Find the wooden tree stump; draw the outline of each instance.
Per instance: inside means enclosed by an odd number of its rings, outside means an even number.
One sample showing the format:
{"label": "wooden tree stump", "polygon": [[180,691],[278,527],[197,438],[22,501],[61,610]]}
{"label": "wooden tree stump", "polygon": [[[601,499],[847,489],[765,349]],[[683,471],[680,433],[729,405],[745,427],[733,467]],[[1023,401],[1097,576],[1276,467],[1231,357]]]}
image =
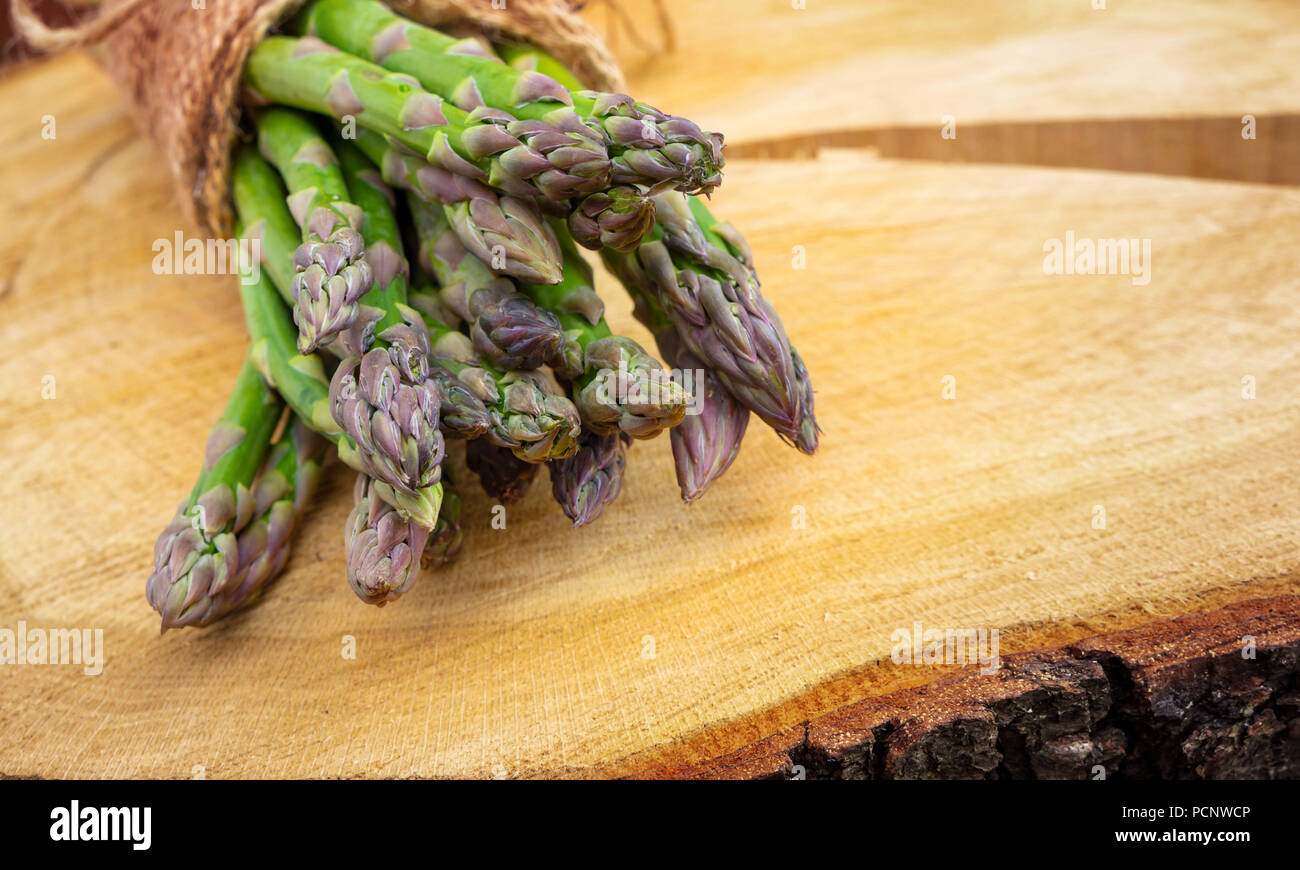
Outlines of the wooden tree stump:
{"label": "wooden tree stump", "polygon": [[[0,626],[103,628],[108,662],[95,678],[75,668],[0,666],[0,775],[62,777],[368,777],[755,776],[983,777],[1196,776],[1296,777],[1296,594],[1300,587],[1296,285],[1300,200],[1282,168],[1296,148],[1284,124],[1259,126],[1268,141],[1236,139],[1120,161],[1105,135],[1049,168],[1053,149],[1027,147],[1003,163],[961,131],[1063,122],[1081,134],[1168,117],[1212,118],[1226,136],[1245,112],[1276,119],[1297,113],[1295,9],[1283,4],[1152,3],[1092,13],[1087,4],[938,4],[734,3],[673,5],[682,64],[646,68],[623,41],[636,95],[728,133],[736,153],[712,207],[749,237],[768,294],[814,375],[824,447],[807,460],[755,423],[734,466],[696,506],[679,503],[666,438],[633,447],[622,497],[595,526],[574,533],[541,484],[493,530],[488,498],[467,485],[464,556],[382,611],[362,606],[345,586],[341,531],[350,503],[350,475],[334,462],[285,573],[259,605],[211,629],[161,636],[142,594],[155,538],[188,488],[247,343],[233,278],[153,275],[153,242],[187,228],[151,153],[102,74],[82,55],[34,63],[0,80],[8,108],[0,191],[8,221],[0,255]],[[1003,667],[996,675],[892,662],[893,633],[923,627],[998,630]],[[1150,241],[1149,276],[1045,273],[1043,246],[1065,237]],[[616,283],[600,277],[612,327],[650,344]],[[891,147],[880,132],[926,126],[952,151]],[[1222,171],[1181,173],[1206,153]],[[1241,659],[1240,634],[1255,635],[1257,658]],[[957,140],[940,139],[942,116],[956,118]],[[57,137],[41,138],[44,116],[55,117]],[[723,20],[735,38],[711,39]]]}
{"label": "wooden tree stump", "polygon": [[1245,601],[1217,610],[1090,638],[1057,649],[1012,655],[993,676],[964,670],[920,687],[862,700],[727,755],[690,767],[639,771],[644,776],[708,778],[911,779],[1237,779],[1300,779],[1300,595]]}

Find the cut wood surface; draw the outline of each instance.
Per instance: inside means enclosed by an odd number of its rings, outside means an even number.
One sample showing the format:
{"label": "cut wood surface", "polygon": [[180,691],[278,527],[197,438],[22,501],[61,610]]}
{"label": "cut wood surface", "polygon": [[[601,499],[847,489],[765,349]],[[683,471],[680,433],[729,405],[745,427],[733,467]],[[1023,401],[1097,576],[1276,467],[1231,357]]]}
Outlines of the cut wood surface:
{"label": "cut wood surface", "polygon": [[922,686],[857,701],[701,765],[644,773],[667,778],[750,779],[1293,779],[1300,778],[1300,698],[1293,689],[1300,672],[1300,595],[1243,601],[1215,610],[1082,640],[1054,650],[1041,650],[1004,657],[996,673],[965,669]]}
{"label": "cut wood surface", "polygon": [[[908,124],[929,125],[937,133],[944,116],[953,116],[959,128],[971,122],[1222,116],[1294,112],[1298,107],[1296,57],[1300,55],[1300,6],[1289,0],[1144,0],[1141,4],[1111,0],[1100,10],[1089,0],[1059,2],[926,0],[807,0],[800,9],[793,0],[725,0],[691,3],[668,2],[679,63],[663,63],[626,34],[614,42],[639,98],[724,131],[733,143],[778,139],[790,133]],[[654,23],[656,0],[626,0],[616,4],[594,4],[590,15],[617,37],[627,30],[606,22],[611,5],[623,8],[647,44],[664,43]]]}
{"label": "cut wood surface", "polygon": [[[16,119],[1,131],[0,198],[12,218],[0,243],[0,380],[0,628],[103,628],[108,661],[98,677],[69,666],[0,666],[0,774],[30,776],[586,776],[637,773],[719,756],[869,694],[931,681],[944,669],[890,663],[895,630],[997,628],[1004,655],[1298,588],[1300,506],[1292,494],[1300,413],[1296,255],[1300,194],[1291,188],[1100,172],[883,160],[861,150],[824,151],[816,160],[732,160],[714,211],[741,227],[753,245],[764,286],[813,373],[824,439],[816,459],[801,457],[756,423],[733,469],[695,506],[679,503],[666,438],[634,446],[622,498],[594,527],[572,532],[542,480],[496,531],[483,493],[468,485],[464,556],[382,611],[360,604],[345,585],[341,537],[352,477],[335,462],[286,571],[260,605],[209,630],[159,634],[143,595],[155,537],[188,489],[246,345],[234,279],[154,275],[152,243],[186,227],[150,146],[132,131],[120,101],[90,61],[76,55],[31,66],[0,81]],[[1043,244],[1070,232],[1078,239],[1150,239],[1150,278],[1045,274]],[[612,326],[648,343],[614,281],[602,278]],[[644,96],[688,115],[700,104]],[[40,138],[44,114],[56,116],[57,139]]]}

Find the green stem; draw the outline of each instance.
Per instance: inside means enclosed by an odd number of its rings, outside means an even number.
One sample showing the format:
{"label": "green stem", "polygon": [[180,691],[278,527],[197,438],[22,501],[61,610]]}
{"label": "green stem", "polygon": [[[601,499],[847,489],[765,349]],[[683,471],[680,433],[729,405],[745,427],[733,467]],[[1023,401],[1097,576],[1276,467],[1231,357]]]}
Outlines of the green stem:
{"label": "green stem", "polygon": [[246,357],[224,411],[209,435],[204,464],[191,494],[158,539],[155,548],[155,567],[146,584],[146,597],[162,619],[162,629],[191,624],[205,624],[222,614],[215,613],[219,596],[230,594],[239,583],[239,534],[249,523],[256,505],[254,495],[259,469],[268,453],[276,426],[285,406],[263,380],[251,355]]}
{"label": "green stem", "polygon": [[298,199],[296,220],[302,228],[303,241],[310,240],[309,218],[319,207],[333,211],[340,223],[356,226],[360,217],[356,205],[350,202],[348,190],[333,153],[312,123],[300,113],[282,108],[272,108],[258,114],[256,121],[260,149],[284,178],[291,200]]}
{"label": "green stem", "polygon": [[190,507],[195,506],[203,495],[219,485],[226,485],[233,490],[242,485],[247,486],[252,480],[270,444],[272,434],[283,410],[283,403],[267,386],[250,356],[245,358],[227,404],[209,439],[207,459],[190,497]]}
{"label": "green stem", "polygon": [[[245,70],[245,84],[267,100],[343,120],[351,117],[361,126],[391,138],[422,155],[432,164],[493,186],[502,186],[515,195],[540,194],[538,189],[502,167],[501,161],[488,156],[498,146],[492,126],[472,119],[466,113],[421,87],[411,77],[393,73],[360,57],[345,53],[313,38],[267,37],[251,52]],[[513,146],[501,140],[501,149],[519,146],[516,139]]]}
{"label": "green stem", "polygon": [[[297,333],[292,324],[290,313],[267,279],[264,275],[256,281],[243,280],[240,288],[246,320],[252,341],[251,356],[260,372],[298,416],[306,421],[318,432],[336,442],[346,439],[331,414],[328,393],[329,382],[319,356],[314,353],[303,355],[298,352],[296,342]],[[246,237],[243,226],[236,229],[241,236]]]}
{"label": "green stem", "polygon": [[294,279],[293,252],[301,241],[301,233],[285,203],[286,192],[281,178],[275,169],[249,145],[237,147],[234,157],[232,172],[232,190],[236,212],[249,235],[260,240],[262,264],[282,298],[292,307],[294,301],[292,288]]}

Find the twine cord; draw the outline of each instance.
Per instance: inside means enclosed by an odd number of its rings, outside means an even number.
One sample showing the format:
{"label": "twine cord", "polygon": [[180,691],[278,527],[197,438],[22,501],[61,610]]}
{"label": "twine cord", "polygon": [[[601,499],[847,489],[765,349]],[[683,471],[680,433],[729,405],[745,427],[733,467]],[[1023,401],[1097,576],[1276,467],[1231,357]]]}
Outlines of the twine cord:
{"label": "twine cord", "polygon": [[[43,51],[52,53],[92,44],[102,41],[125,23],[147,0],[126,0],[113,8],[76,25],[54,28],[48,27],[31,6],[30,0],[11,0],[11,14],[16,32],[20,34],[28,44]],[[101,5],[97,2],[88,5]]]}

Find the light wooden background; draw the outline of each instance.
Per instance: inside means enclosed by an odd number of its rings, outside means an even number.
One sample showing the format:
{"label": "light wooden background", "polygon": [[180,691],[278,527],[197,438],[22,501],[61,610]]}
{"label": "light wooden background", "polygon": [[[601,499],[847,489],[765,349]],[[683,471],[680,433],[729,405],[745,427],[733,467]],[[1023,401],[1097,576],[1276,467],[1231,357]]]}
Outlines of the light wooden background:
{"label": "light wooden background", "polygon": [[[932,680],[933,669],[890,665],[891,632],[913,626],[999,628],[1003,653],[1297,587],[1297,498],[1300,192],[1296,188],[1132,174],[883,159],[866,149],[824,150],[813,160],[733,160],[714,211],[740,225],[754,246],[765,287],[813,373],[825,439],[816,459],[801,457],[755,423],[731,472],[695,507],[679,504],[666,439],[634,446],[622,499],[592,528],[570,531],[542,479],[499,532],[489,528],[487,498],[469,486],[465,556],[383,611],[361,605],[344,584],[340,529],[350,502],[350,475],[337,466],[300,535],[290,567],[261,605],[214,628],[159,635],[143,594],[154,538],[192,483],[206,436],[238,368],[246,340],[233,279],[154,276],[151,242],[185,230],[152,148],[133,131],[111,86],[84,56],[27,66],[0,81],[10,123],[0,127],[0,197],[7,219],[0,256],[0,626],[103,628],[108,665],[94,678],[74,667],[0,666],[0,775],[219,777],[588,776],[631,773],[734,748],[868,692]],[[738,145],[801,132],[902,124],[1001,120],[1280,114],[1296,110],[1297,8],[1287,3],[1151,3],[1093,12],[1087,3],[807,3],[736,3],[674,3],[678,64],[647,67],[626,35],[617,41],[637,95],[726,132]],[[1070,230],[1079,238],[1150,238],[1152,279],[1044,275],[1042,244]],[[648,342],[613,282],[604,282],[613,326]],[[1277,144],[1236,138],[1220,148],[1248,163]],[[45,114],[56,117],[57,139],[39,136]],[[795,245],[806,250],[806,269],[791,268]],[[956,399],[942,398],[944,377],[955,378]],[[44,377],[54,377],[56,398],[42,399]],[[649,4],[623,4],[640,21]]]}

